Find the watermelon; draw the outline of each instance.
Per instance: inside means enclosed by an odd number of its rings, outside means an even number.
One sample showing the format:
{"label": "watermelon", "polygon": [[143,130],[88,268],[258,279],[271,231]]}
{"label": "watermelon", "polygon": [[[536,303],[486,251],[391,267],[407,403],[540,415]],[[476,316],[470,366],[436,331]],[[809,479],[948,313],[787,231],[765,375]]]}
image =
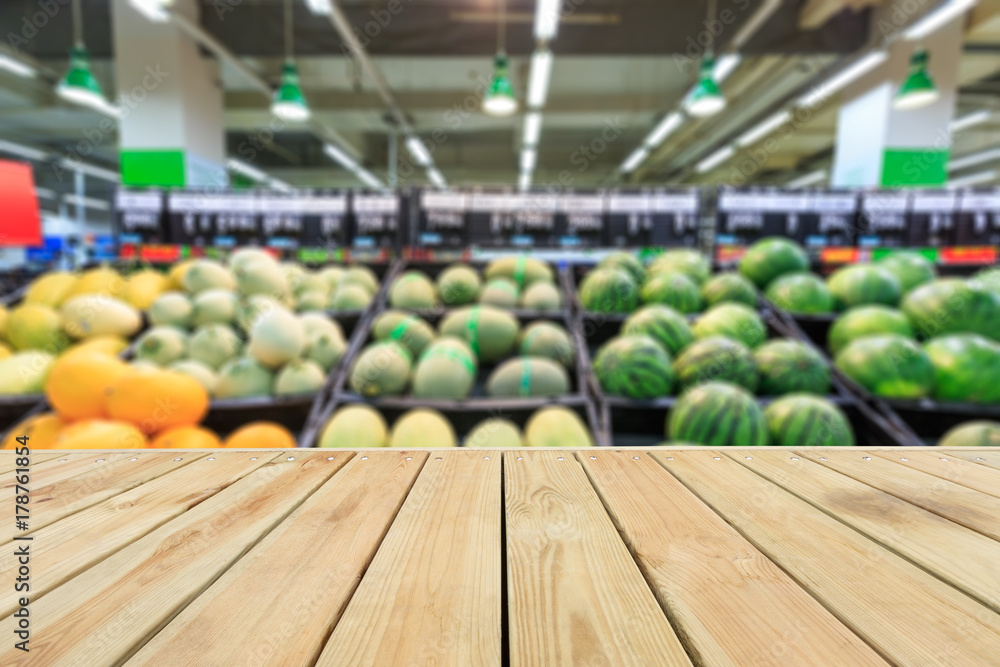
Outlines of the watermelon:
{"label": "watermelon", "polygon": [[909,293],[903,301],[901,308],[920,337],[927,338],[950,333],[976,333],[994,340],[1000,340],[1000,293],[993,292],[974,281],[968,282],[958,278],[944,278],[921,286]]}
{"label": "watermelon", "polygon": [[802,342],[788,339],[776,339],[765,343],[754,351],[754,357],[760,377],[759,394],[777,396],[794,393],[807,393],[825,395],[830,391],[830,370],[826,359],[814,348]]}
{"label": "watermelon", "polygon": [[834,356],[854,340],[867,336],[883,334],[897,334],[909,338],[914,338],[914,332],[906,316],[899,310],[880,305],[871,305],[850,309],[839,317],[831,326],[827,335],[828,348]]}
{"label": "watermelon", "polygon": [[697,285],[691,278],[684,274],[675,272],[671,273],[663,272],[652,275],[643,285],[639,293],[643,303],[654,303],[665,304],[683,313],[692,313],[700,311],[702,306],[700,292]]}
{"label": "watermelon", "polygon": [[840,310],[867,304],[881,304],[896,307],[902,295],[900,283],[890,271],[873,265],[852,265],[843,267],[831,274],[827,280],[827,285],[834,298],[836,308]]}
{"label": "watermelon", "polygon": [[764,414],[753,396],[743,388],[724,382],[712,382],[693,387],[684,393],[674,405],[667,418],[666,436],[668,440],[711,446],[763,446],[769,443],[767,424]]}
{"label": "watermelon", "polygon": [[926,397],[932,389],[934,378],[934,369],[926,352],[914,341],[903,336],[891,334],[860,338],[852,342],[837,355],[835,362],[837,368],[861,386],[876,395],[887,398],[914,399]]}
{"label": "watermelon", "polygon": [[922,255],[918,253],[901,251],[892,253],[877,262],[877,266],[890,272],[898,281],[903,295],[921,285],[933,281],[936,276],[934,264]]}
{"label": "watermelon", "polygon": [[741,342],[751,349],[756,347],[765,341],[767,336],[767,329],[762,320],[755,310],[742,304],[724,303],[713,308],[704,314],[697,320],[692,329],[696,338],[701,339],[716,337],[725,337]]}
{"label": "watermelon", "polygon": [[1000,344],[975,334],[954,334],[933,339],[925,344],[924,348],[934,368],[934,388],[932,394],[936,400],[989,404],[1000,404]]}
{"label": "watermelon", "polygon": [[632,254],[625,252],[612,252],[604,258],[598,264],[598,268],[614,268],[625,270],[633,279],[638,284],[644,280],[645,276],[645,270],[641,262]]}
{"label": "watermelon", "polygon": [[766,298],[777,307],[792,313],[805,314],[819,314],[832,312],[834,307],[834,299],[827,286],[818,276],[807,272],[799,272],[784,275],[774,280],[765,291]]}
{"label": "watermelon", "polygon": [[775,279],[785,274],[809,271],[810,263],[806,251],[798,244],[786,238],[780,237],[769,237],[756,242],[748,248],[739,264],[739,272],[756,284],[759,288],[764,289]]}
{"label": "watermelon", "polygon": [[739,273],[733,272],[719,274],[708,280],[701,288],[701,296],[706,305],[710,307],[725,302],[737,302],[755,308],[758,302],[758,291],[754,284]]}
{"label": "watermelon", "polygon": [[696,341],[687,347],[674,363],[673,369],[681,387],[685,388],[699,384],[717,381],[727,382],[741,386],[750,391],[756,391],[759,381],[758,374],[752,352],[740,342],[727,338],[717,337]]}
{"label": "watermelon", "polygon": [[671,356],[675,356],[694,340],[694,336],[685,317],[668,306],[662,305],[648,305],[640,309],[628,317],[624,322],[621,328],[621,333],[627,335],[648,335],[662,345]]}
{"label": "watermelon", "polygon": [[973,446],[1000,447],[1000,422],[980,420],[960,424],[946,432],[937,444],[942,447],[969,447]]}
{"label": "watermelon", "polygon": [[627,335],[614,338],[599,349],[594,361],[593,368],[594,374],[604,391],[609,394],[638,399],[650,399],[668,395],[672,389],[674,377],[670,357],[661,345],[652,338],[644,335]]}
{"label": "watermelon", "polygon": [[630,313],[638,306],[639,294],[637,286],[635,282],[625,270],[611,268],[599,268],[587,274],[582,280],[579,293],[580,299],[585,309],[595,312],[612,313]]}
{"label": "watermelon", "polygon": [[764,411],[771,443],[776,445],[805,447],[820,446],[853,446],[855,442],[853,431],[849,421],[843,412],[835,405],[826,399],[810,394],[790,394],[771,403]]}
{"label": "watermelon", "polygon": [[994,292],[1000,294],[1000,267],[993,267],[982,270],[973,276],[969,281],[972,286]]}
{"label": "watermelon", "polygon": [[711,272],[711,265],[707,258],[697,250],[683,248],[666,250],[652,261],[647,269],[650,275],[661,273],[681,273],[687,275],[699,286],[707,280]]}

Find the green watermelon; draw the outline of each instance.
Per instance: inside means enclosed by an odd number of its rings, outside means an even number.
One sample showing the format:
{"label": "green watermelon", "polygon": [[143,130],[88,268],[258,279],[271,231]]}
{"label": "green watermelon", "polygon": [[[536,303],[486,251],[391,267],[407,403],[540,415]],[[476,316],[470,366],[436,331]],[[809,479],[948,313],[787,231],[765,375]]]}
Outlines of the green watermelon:
{"label": "green watermelon", "polygon": [[671,356],[675,356],[694,340],[694,336],[685,317],[673,309],[667,306],[654,304],[643,307],[628,317],[624,322],[621,329],[621,333],[627,335],[648,335],[661,344]]}
{"label": "green watermelon", "polygon": [[668,440],[686,442],[710,446],[763,446],[769,443],[767,423],[763,412],[752,395],[742,388],[725,382],[713,382],[692,387],[679,398],[667,417],[666,436]]}
{"label": "green watermelon", "polygon": [[694,385],[717,381],[728,382],[741,386],[752,392],[757,389],[759,378],[752,352],[740,342],[728,338],[719,337],[699,340],[689,345],[675,361],[673,369],[681,387],[686,388]]}
{"label": "green watermelon", "polygon": [[769,301],[777,307],[790,313],[807,314],[820,314],[833,312],[834,306],[834,299],[827,286],[822,279],[812,273],[804,272],[797,272],[783,275],[772,281],[765,291],[765,295]]}
{"label": "green watermelon", "polygon": [[839,317],[831,326],[827,335],[828,348],[834,356],[854,340],[867,336],[883,334],[897,334],[909,338],[914,338],[914,332],[906,316],[899,310],[880,305],[871,305],[850,309]]}
{"label": "green watermelon", "polygon": [[934,369],[926,352],[913,340],[894,334],[863,337],[852,342],[837,355],[835,362],[837,368],[868,391],[885,398],[916,399],[926,397],[932,389],[934,378]]}
{"label": "green watermelon", "polygon": [[976,288],[983,289],[1000,294],[1000,267],[993,267],[981,270],[970,279],[970,284]]}
{"label": "green watermelon", "polygon": [[710,307],[725,302],[736,302],[755,308],[758,303],[758,291],[754,284],[739,273],[733,272],[719,274],[708,280],[701,288],[701,295],[706,305]]}
{"label": "green watermelon", "polygon": [[667,273],[681,273],[686,275],[699,285],[706,281],[711,273],[711,265],[708,259],[697,250],[681,248],[666,250],[652,261],[648,268],[648,274]]}
{"label": "green watermelon", "polygon": [[920,337],[927,338],[950,333],[975,333],[1000,341],[1000,293],[993,292],[979,284],[956,278],[943,278],[919,287],[908,294],[903,301],[901,308]]}
{"label": "green watermelon", "polygon": [[991,404],[1000,403],[1000,344],[975,334],[954,334],[933,339],[925,344],[924,348],[934,368],[934,388],[932,394],[935,399],[945,401]]}
{"label": "green watermelon", "polygon": [[776,445],[802,447],[825,446],[853,446],[855,442],[853,431],[849,421],[843,412],[835,405],[826,399],[810,394],[791,394],[776,400],[767,407],[764,412],[771,442]]}
{"label": "green watermelon", "polygon": [[651,399],[668,395],[672,389],[674,377],[670,357],[660,344],[650,337],[643,335],[627,335],[614,338],[601,347],[598,351],[593,364],[594,374],[604,391],[609,394],[638,399]]}
{"label": "green watermelon", "polygon": [[716,337],[725,337],[741,342],[751,349],[756,347],[765,341],[767,337],[767,329],[762,320],[755,310],[742,304],[730,303],[725,303],[714,307],[702,315],[695,323],[692,330],[696,338],[701,339]]}
{"label": "green watermelon", "polygon": [[898,305],[902,292],[899,281],[889,270],[872,265],[853,265],[840,268],[828,277],[827,285],[834,298],[835,306],[840,310],[868,304]]}
{"label": "green watermelon", "polygon": [[611,268],[600,268],[592,271],[585,276],[581,283],[579,293],[580,299],[585,309],[593,312],[614,313],[630,313],[638,306],[639,300],[638,288],[635,282],[625,270]]}
{"label": "green watermelon", "polygon": [[754,357],[760,377],[759,393],[763,395],[773,395],[777,396],[794,393],[807,393],[825,395],[830,391],[830,370],[826,359],[814,348],[802,342],[788,339],[776,339],[765,343],[754,351]]}
{"label": "green watermelon", "polygon": [[784,274],[809,271],[810,266],[809,257],[804,249],[798,244],[786,238],[780,237],[769,237],[756,242],[748,248],[739,264],[739,271],[763,290],[774,280]]}
{"label": "green watermelon", "polygon": [[1000,422],[980,420],[963,423],[949,430],[937,443],[939,447],[970,447],[975,446],[1000,447]]}
{"label": "green watermelon", "polygon": [[615,268],[625,270],[633,279],[638,285],[645,279],[645,270],[643,266],[636,256],[630,253],[624,252],[612,252],[604,258],[598,263],[598,268]]}
{"label": "green watermelon", "polygon": [[932,262],[919,253],[902,251],[893,253],[877,261],[877,266],[885,269],[894,275],[899,283],[902,293],[905,294],[923,284],[933,281],[936,276],[935,266]]}
{"label": "green watermelon", "polygon": [[675,272],[661,272],[651,275],[641,288],[640,295],[643,303],[655,303],[667,305],[683,313],[694,313],[700,311],[702,306],[700,292],[697,285],[691,278],[684,274]]}

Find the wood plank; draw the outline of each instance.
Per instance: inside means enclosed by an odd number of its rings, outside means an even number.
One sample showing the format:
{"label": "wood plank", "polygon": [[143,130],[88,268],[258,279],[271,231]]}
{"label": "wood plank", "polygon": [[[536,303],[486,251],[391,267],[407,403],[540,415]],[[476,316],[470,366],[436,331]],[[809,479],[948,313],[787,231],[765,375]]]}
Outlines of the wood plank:
{"label": "wood plank", "polygon": [[431,454],[316,663],[318,667],[333,665],[431,665],[444,666],[499,665],[501,660],[501,513],[502,509],[501,460],[498,452],[450,450]]}
{"label": "wood plank", "polygon": [[314,663],[405,498],[427,456],[427,452],[372,452],[357,456],[311,496],[303,504],[129,660],[128,665],[284,665],[290,667]]}
{"label": "wood plank", "polygon": [[991,450],[989,451],[982,450],[970,449],[961,451],[950,450],[952,455],[959,456],[965,460],[996,469],[1000,469],[1000,452]]}
{"label": "wood plank", "polygon": [[994,496],[1000,497],[1000,471],[968,461],[943,451],[915,451],[889,452],[883,451],[872,451],[871,454],[961,485]]}
{"label": "wood plank", "polygon": [[[56,483],[75,476],[89,473],[102,468],[107,464],[137,456],[142,452],[123,451],[111,452],[104,452],[95,450],[84,452],[65,453],[55,458],[46,460],[37,464],[33,461],[31,466],[30,485],[33,489]],[[0,488],[0,496],[6,495],[9,490],[13,490],[16,483],[12,478],[2,479],[3,484]]]}
{"label": "wood plank", "polygon": [[[127,659],[163,626],[343,465],[349,454],[328,462],[327,452],[295,453],[293,461],[286,461],[287,455],[264,451],[257,455],[276,459],[67,582],[31,605],[32,635],[29,654],[5,645],[0,665],[114,665]],[[14,618],[0,619],[0,633],[13,638]]]}
{"label": "wood plank", "polygon": [[[732,458],[807,501],[811,504],[951,583],[995,610],[1000,610],[1000,543],[905,501],[804,458],[785,452],[761,452],[746,456],[737,455]],[[906,452],[908,458],[914,458],[914,452]]]}
{"label": "wood plank", "polygon": [[[16,462],[17,455],[14,450],[0,450],[0,474],[12,473],[18,466]],[[30,467],[59,457],[61,454],[49,452],[45,450],[32,450],[30,458]]]}
{"label": "wood plank", "polygon": [[691,664],[687,654],[573,453],[529,450],[504,453],[510,665],[567,665],[580,663],[614,665]]}
{"label": "wood plank", "polygon": [[919,666],[949,664],[992,664],[1000,653],[1000,616],[953,587],[723,455],[707,451],[654,452],[654,457],[861,637],[894,664]]}
{"label": "wood plank", "polygon": [[884,660],[771,561],[643,451],[602,451],[577,454],[606,508],[660,602],[698,665],[886,665]]}
{"label": "wood plank", "polygon": [[799,451],[800,455],[902,499],[1000,541],[1000,499],[943,479],[861,451],[838,451],[827,452]]}
{"label": "wood plank", "polygon": [[[255,461],[245,454],[223,451],[200,459],[130,490],[32,532],[31,559],[33,578],[31,585],[32,602],[83,571],[230,485],[267,462],[267,458],[260,457]],[[19,564],[12,548],[0,549],[0,577],[13,582]],[[16,609],[17,600],[12,596],[0,597],[0,616],[6,616]]]}

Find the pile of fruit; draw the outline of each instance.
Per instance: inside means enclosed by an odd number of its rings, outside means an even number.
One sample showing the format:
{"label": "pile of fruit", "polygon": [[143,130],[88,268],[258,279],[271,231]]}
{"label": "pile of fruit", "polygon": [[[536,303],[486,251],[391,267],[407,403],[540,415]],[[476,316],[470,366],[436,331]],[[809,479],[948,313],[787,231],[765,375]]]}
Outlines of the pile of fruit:
{"label": "pile of fruit", "polygon": [[562,294],[555,284],[555,276],[550,266],[534,258],[518,256],[496,259],[488,264],[481,277],[474,267],[459,263],[446,267],[434,281],[426,274],[417,270],[408,270],[394,280],[388,292],[389,305],[395,308],[409,310],[426,310],[442,307],[458,307],[477,303],[507,309],[517,308],[542,311],[559,310],[563,304]]}
{"label": "pile of fruit", "polygon": [[[322,431],[317,446],[360,448],[391,447],[410,448],[458,446],[458,440],[452,426],[445,416],[436,410],[421,408],[410,410],[399,417],[390,430],[382,414],[370,406],[356,404],[340,408],[331,417]],[[464,439],[463,446],[480,448],[491,447],[513,448],[528,447],[588,447],[594,445],[589,429],[576,412],[564,407],[554,406],[537,410],[528,420],[523,431],[511,421],[499,418],[486,419],[475,426]]]}

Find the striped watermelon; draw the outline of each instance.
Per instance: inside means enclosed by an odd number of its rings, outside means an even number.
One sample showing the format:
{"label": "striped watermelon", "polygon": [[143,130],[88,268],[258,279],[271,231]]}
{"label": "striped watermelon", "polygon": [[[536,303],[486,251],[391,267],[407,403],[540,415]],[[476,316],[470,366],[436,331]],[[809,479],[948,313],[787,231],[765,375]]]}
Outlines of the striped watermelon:
{"label": "striped watermelon", "polygon": [[807,393],[825,395],[830,391],[830,371],[828,363],[822,355],[812,347],[802,342],[788,339],[776,339],[765,343],[754,351],[754,357],[760,377],[759,394],[777,396],[794,393]]}
{"label": "striped watermelon", "polygon": [[769,444],[766,420],[763,412],[752,395],[742,388],[725,382],[712,382],[691,388],[680,397],[668,415],[666,427],[666,438],[671,441],[680,441],[710,446],[763,446]]}
{"label": "striped watermelon", "polygon": [[828,277],[827,285],[834,298],[836,308],[840,310],[868,304],[881,304],[896,307],[902,295],[900,283],[893,274],[886,269],[871,265],[852,265],[840,268]]}
{"label": "striped watermelon", "polygon": [[810,263],[806,251],[798,244],[786,238],[780,237],[769,237],[756,242],[750,246],[739,263],[739,271],[763,290],[774,280],[784,274],[809,271]]}
{"label": "striped watermelon", "polygon": [[962,423],[951,429],[938,441],[937,445],[943,447],[966,447],[973,446],[1000,447],[1000,422],[981,420]]}
{"label": "striped watermelon", "polygon": [[756,309],[758,301],[758,291],[754,284],[739,273],[733,272],[726,272],[712,277],[701,287],[701,296],[706,305],[710,307],[725,302],[732,302],[741,303]]}
{"label": "striped watermelon", "polygon": [[832,312],[834,308],[834,299],[827,286],[818,276],[807,272],[798,272],[784,275],[774,280],[765,291],[765,295],[775,306],[791,313],[808,314],[819,314]]}
{"label": "striped watermelon", "polygon": [[980,271],[969,280],[970,284],[976,288],[985,289],[1000,294],[1000,267],[992,267]]}
{"label": "striped watermelon", "polygon": [[827,399],[808,394],[792,394],[776,400],[767,407],[764,412],[771,442],[777,445],[806,447],[819,446],[853,446],[855,442],[853,431],[849,421],[843,412]]}
{"label": "striped watermelon", "polygon": [[588,311],[610,313],[630,313],[638,306],[639,298],[637,285],[626,271],[613,268],[599,268],[587,274],[581,282],[579,295],[583,305]]}
{"label": "striped watermelon", "polygon": [[604,391],[609,394],[638,399],[650,399],[668,395],[673,387],[674,377],[670,357],[661,345],[652,338],[644,335],[628,335],[614,338],[600,348],[595,358],[593,366],[594,374]]}
{"label": "striped watermelon", "polygon": [[756,390],[759,380],[755,362],[751,351],[741,343],[727,338],[717,337],[696,341],[687,347],[674,363],[674,372],[681,386],[685,388],[699,384],[718,381],[736,384],[752,392]]}
{"label": "striped watermelon", "polygon": [[675,272],[661,272],[650,276],[642,286],[640,293],[641,298],[644,303],[657,303],[667,305],[682,313],[692,313],[700,311],[702,306],[700,291],[697,285],[691,278],[684,274]]}
{"label": "striped watermelon", "polygon": [[861,338],[851,343],[836,356],[835,365],[846,375],[870,392],[886,398],[915,399],[926,397],[932,389],[934,378],[934,370],[928,355],[915,341],[899,335],[888,334]]}
{"label": "striped watermelon", "polygon": [[922,339],[949,333],[976,333],[994,340],[1000,340],[1000,294],[985,288],[980,283],[954,278],[944,278],[922,286],[909,293],[900,307]]}
{"label": "striped watermelon", "polygon": [[694,340],[694,336],[685,317],[673,309],[667,306],[654,304],[643,307],[627,318],[622,325],[621,333],[628,335],[648,335],[661,344],[670,355],[675,356]]}
{"label": "striped watermelon", "polygon": [[667,250],[655,258],[647,268],[650,275],[658,273],[681,273],[687,275],[698,285],[706,281],[711,273],[711,265],[707,258],[697,250],[682,248]]}
{"label": "striped watermelon", "polygon": [[645,270],[642,264],[635,255],[625,252],[612,252],[601,260],[598,264],[598,268],[616,268],[626,271],[638,285],[645,279]]}
{"label": "striped watermelon", "polygon": [[749,307],[742,304],[726,303],[714,307],[698,318],[692,329],[696,338],[701,339],[716,337],[724,337],[741,342],[751,349],[756,347],[765,341],[767,337],[767,329],[758,313]]}
{"label": "striped watermelon", "polygon": [[913,339],[914,333],[908,319],[901,311],[881,305],[871,305],[850,309],[835,321],[830,328],[827,335],[828,348],[834,356],[854,340],[867,336],[883,334],[896,334]]}
{"label": "striped watermelon", "polygon": [[935,265],[920,253],[900,251],[892,253],[877,262],[877,266],[885,269],[894,275],[898,281],[903,294],[907,293],[920,285],[933,281],[936,276]]}
{"label": "striped watermelon", "polygon": [[988,404],[1000,404],[1000,345],[977,334],[954,334],[933,339],[925,344],[924,348],[934,368],[934,387],[932,395],[936,400]]}

